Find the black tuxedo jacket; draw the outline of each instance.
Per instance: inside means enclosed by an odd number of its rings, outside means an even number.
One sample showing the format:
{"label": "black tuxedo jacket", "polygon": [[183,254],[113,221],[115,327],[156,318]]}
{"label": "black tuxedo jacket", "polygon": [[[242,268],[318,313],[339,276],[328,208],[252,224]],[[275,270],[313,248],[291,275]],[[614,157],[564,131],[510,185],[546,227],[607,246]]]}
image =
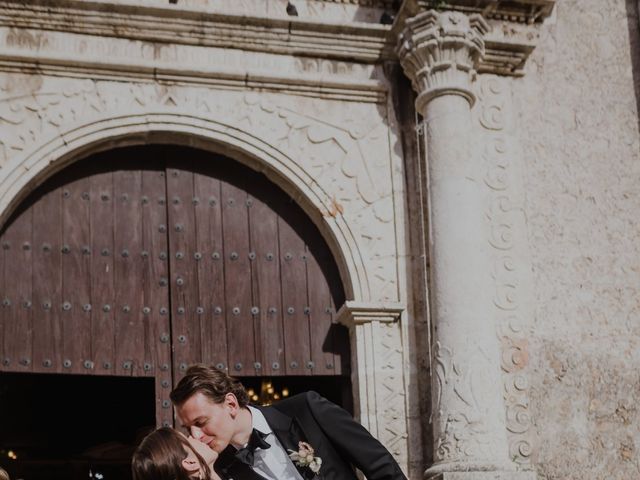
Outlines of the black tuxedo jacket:
{"label": "black tuxedo jacket", "polygon": [[[358,480],[353,467],[362,471],[368,480],[407,480],[396,462],[386,448],[344,410],[314,392],[306,392],[289,398],[269,407],[256,407],[262,412],[277,438],[286,450],[298,451],[298,441],[306,441],[315,451],[315,456],[322,458],[322,466],[317,476],[307,467],[298,469],[304,479],[309,480],[315,478],[325,480]],[[253,471],[250,467],[236,460],[233,455],[234,447],[229,447],[220,456],[215,464],[215,470],[223,480],[264,480],[262,476]]]}

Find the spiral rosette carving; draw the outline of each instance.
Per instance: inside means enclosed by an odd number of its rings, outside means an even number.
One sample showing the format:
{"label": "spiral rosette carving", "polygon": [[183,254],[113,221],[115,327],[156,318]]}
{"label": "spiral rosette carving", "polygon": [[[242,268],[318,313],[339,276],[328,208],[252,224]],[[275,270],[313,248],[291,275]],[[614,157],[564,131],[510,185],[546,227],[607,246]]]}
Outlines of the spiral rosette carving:
{"label": "spiral rosette carving", "polygon": [[527,406],[520,404],[510,406],[507,412],[507,427],[510,432],[522,434],[526,432],[531,427],[531,421]]}
{"label": "spiral rosette carving", "polygon": [[[529,357],[528,348],[528,340],[526,339],[509,337],[502,337],[502,369],[507,373],[513,373],[524,369],[528,364]],[[519,384],[523,383],[520,379]]]}
{"label": "spiral rosette carving", "polygon": [[510,443],[510,456],[513,461],[519,464],[528,464],[531,460],[530,458],[533,452],[533,445],[528,441],[523,439]]}
{"label": "spiral rosette carving", "polygon": [[413,87],[418,94],[415,106],[420,113],[431,99],[444,94],[456,94],[465,97],[472,106],[476,99],[471,87],[476,74],[475,67],[484,54],[484,42],[483,37],[490,29],[485,20],[478,13],[468,16],[458,12],[438,12],[431,10],[419,14],[407,20],[404,31],[400,34],[397,52],[402,66],[407,76],[411,79]]}

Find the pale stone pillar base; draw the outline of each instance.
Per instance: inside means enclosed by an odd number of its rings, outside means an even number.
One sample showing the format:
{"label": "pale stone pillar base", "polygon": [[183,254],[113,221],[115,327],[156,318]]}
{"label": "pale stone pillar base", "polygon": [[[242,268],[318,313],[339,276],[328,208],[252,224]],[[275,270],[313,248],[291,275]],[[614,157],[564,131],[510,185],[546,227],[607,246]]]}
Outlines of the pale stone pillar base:
{"label": "pale stone pillar base", "polygon": [[535,472],[455,472],[440,473],[433,476],[425,475],[425,480],[536,480],[536,476]]}

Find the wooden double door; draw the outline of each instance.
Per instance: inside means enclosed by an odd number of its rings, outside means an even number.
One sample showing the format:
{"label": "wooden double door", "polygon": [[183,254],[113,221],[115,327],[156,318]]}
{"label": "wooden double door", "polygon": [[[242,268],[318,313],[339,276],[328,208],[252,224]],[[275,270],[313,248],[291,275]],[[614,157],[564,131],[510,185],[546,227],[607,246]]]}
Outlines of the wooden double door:
{"label": "wooden double door", "polygon": [[225,368],[235,376],[264,376],[347,375],[349,360],[348,333],[334,321],[335,311],[345,300],[336,265],[317,229],[290,198],[263,176],[224,156],[182,147],[148,146],[112,150],[81,160],[53,177],[31,194],[4,226],[0,234],[0,371],[155,377],[158,424],[172,424],[172,409],[167,395],[190,363],[203,362]]}

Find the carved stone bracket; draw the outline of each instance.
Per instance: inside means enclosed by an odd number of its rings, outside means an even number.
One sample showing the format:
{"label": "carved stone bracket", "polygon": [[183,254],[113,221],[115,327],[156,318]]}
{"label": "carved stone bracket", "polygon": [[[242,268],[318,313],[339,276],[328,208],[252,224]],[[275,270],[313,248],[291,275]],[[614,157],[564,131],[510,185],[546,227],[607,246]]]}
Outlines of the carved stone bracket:
{"label": "carved stone bracket", "polygon": [[379,322],[388,323],[397,322],[400,318],[401,313],[405,310],[404,306],[397,304],[380,304],[382,305],[360,303],[360,302],[347,301],[340,309],[337,313],[337,322],[349,327],[370,323],[375,321]]}

